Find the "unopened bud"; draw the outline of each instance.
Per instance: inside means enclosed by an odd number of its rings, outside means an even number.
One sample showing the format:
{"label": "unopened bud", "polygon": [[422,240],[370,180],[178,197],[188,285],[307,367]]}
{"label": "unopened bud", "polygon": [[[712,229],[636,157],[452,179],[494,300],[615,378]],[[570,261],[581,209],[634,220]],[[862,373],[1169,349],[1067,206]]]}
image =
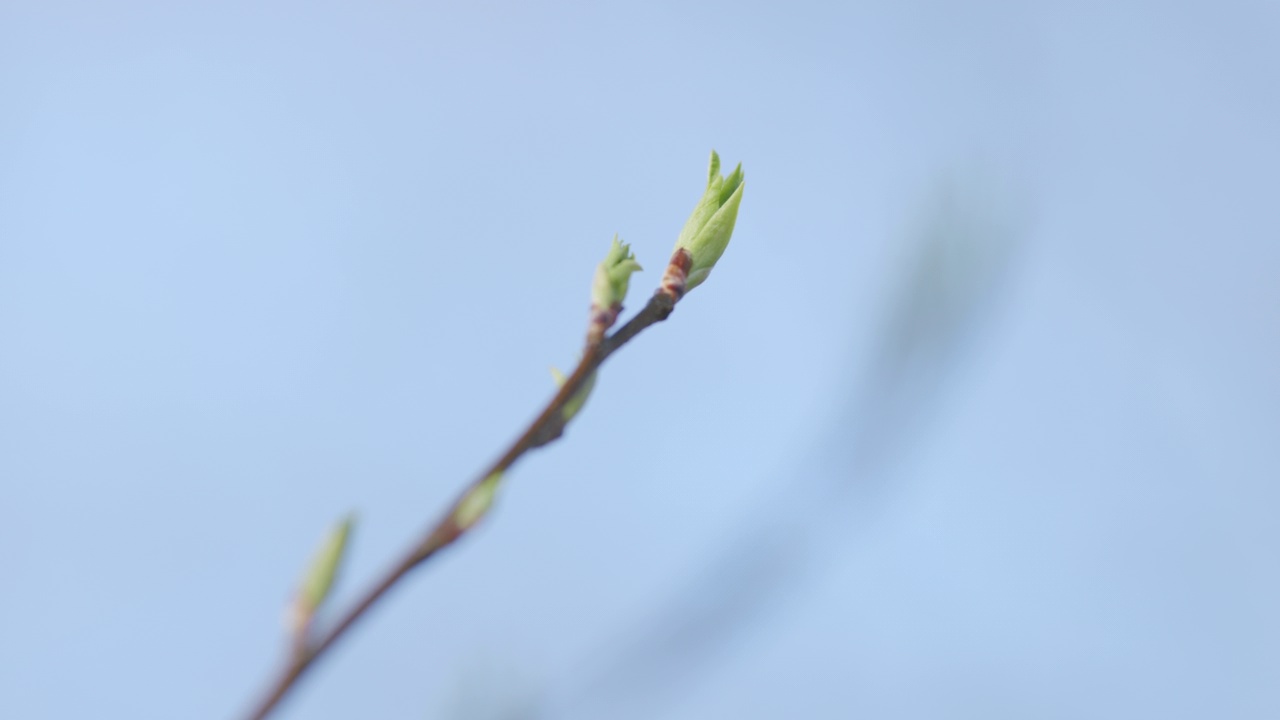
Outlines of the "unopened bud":
{"label": "unopened bud", "polygon": [[631,252],[628,244],[621,243],[616,234],[606,257],[598,266],[592,282],[591,307],[591,316],[588,334],[592,341],[599,341],[616,320],[620,312],[628,290],[630,274],[642,269]]}
{"label": "unopened bud", "polygon": [[[581,410],[593,389],[596,382],[596,372],[592,372],[577,392],[564,405],[562,411],[563,422],[567,424]],[[562,372],[552,366],[551,371],[553,378],[558,386],[563,386],[567,379]]]}
{"label": "unopened bud", "polygon": [[289,622],[292,632],[300,637],[304,635],[312,619],[329,595],[342,564],[349,539],[355,520],[353,515],[349,515],[332,528],[312,559],[301,584],[290,612]]}
{"label": "unopened bud", "polygon": [[459,533],[464,532],[472,527],[487,514],[495,499],[503,476],[501,472],[495,472],[470,489],[459,502],[453,514],[453,519]]}
{"label": "unopened bud", "polygon": [[704,281],[728,245],[735,225],[744,185],[744,175],[740,164],[727,178],[720,175],[720,158],[716,152],[712,151],[706,188],[704,194],[683,228],[662,282],[662,290],[678,299]]}

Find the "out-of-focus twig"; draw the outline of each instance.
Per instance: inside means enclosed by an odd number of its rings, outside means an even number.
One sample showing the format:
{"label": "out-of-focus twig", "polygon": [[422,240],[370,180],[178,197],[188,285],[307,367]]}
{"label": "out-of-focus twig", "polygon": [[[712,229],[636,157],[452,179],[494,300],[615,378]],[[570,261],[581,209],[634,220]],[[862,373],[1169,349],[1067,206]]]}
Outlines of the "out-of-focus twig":
{"label": "out-of-focus twig", "polygon": [[634,635],[612,641],[578,691],[552,713],[555,717],[629,717],[622,707],[648,718],[655,715],[653,703],[693,683],[712,657],[784,604],[787,594],[801,583],[818,555],[831,546],[821,540],[837,516],[846,528],[853,493],[866,514],[911,432],[923,418],[1003,284],[1018,241],[1017,226],[1001,206],[994,207],[951,183],[934,191],[908,235],[910,254],[889,294],[889,303],[861,378],[852,386],[848,402],[836,420],[837,432],[818,442],[813,452],[843,468],[835,483],[814,459],[788,471],[786,484],[744,519],[722,548],[706,562],[694,578],[641,622]]}

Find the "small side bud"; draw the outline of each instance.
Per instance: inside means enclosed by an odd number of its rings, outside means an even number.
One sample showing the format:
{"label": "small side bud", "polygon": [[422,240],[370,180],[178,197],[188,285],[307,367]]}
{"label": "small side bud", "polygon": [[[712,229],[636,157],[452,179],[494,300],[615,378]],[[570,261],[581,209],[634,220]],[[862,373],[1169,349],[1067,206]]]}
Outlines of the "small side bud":
{"label": "small side bud", "polygon": [[[597,373],[593,372],[574,396],[567,401],[562,410],[562,416],[565,424],[572,420],[585,404],[596,383]],[[557,386],[563,386],[567,379],[565,375],[553,366],[551,372]]]}
{"label": "small side bud", "polygon": [[301,584],[290,612],[289,623],[291,631],[300,644],[304,641],[312,620],[329,595],[342,564],[355,520],[354,515],[349,515],[332,528],[312,559]]}
{"label": "small side bud", "polygon": [[588,334],[589,341],[596,342],[602,339],[605,332],[615,323],[627,293],[631,274],[642,269],[631,252],[629,244],[621,243],[616,234],[605,259],[599,264],[593,277],[591,299],[591,310]]}
{"label": "small side bud", "polygon": [[741,164],[727,177],[720,176],[720,157],[712,150],[708,174],[708,181],[704,194],[683,228],[659,290],[679,299],[686,293],[704,281],[727,247],[735,225],[744,185],[744,176]]}
{"label": "small side bud", "polygon": [[453,513],[453,521],[459,534],[467,531],[482,519],[490,509],[495,499],[503,477],[500,471],[489,476],[468,491],[464,497],[459,501]]}

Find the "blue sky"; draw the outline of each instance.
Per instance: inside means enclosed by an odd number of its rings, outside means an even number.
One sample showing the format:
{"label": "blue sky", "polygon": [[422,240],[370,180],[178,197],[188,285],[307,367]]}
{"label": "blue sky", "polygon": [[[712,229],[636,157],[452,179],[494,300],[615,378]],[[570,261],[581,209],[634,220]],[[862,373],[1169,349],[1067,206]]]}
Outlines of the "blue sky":
{"label": "blue sky", "polygon": [[0,8],[0,501],[0,716],[16,718],[229,718],[243,708],[281,658],[283,608],[306,559],[330,523],[352,509],[361,517],[338,602],[364,584],[521,428],[553,390],[547,366],[571,366],[581,341],[592,270],[618,232],[647,268],[631,284],[639,308],[701,189],[709,149],[746,168],[747,185],[734,241],[709,281],[607,365],[591,401],[564,440],[519,464],[487,525],[391,596],[292,697],[280,718],[1076,717],[1273,717],[1280,712],[1280,578],[1274,556],[1280,461],[1280,240],[1280,11],[1274,3],[869,3],[580,4],[4,3]]}

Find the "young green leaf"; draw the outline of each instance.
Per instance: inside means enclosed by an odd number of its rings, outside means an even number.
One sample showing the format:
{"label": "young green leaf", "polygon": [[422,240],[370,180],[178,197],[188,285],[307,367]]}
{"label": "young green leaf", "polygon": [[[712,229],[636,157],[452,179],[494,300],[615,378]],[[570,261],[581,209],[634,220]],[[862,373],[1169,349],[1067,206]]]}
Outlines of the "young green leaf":
{"label": "young green leaf", "polygon": [[[566,424],[573,419],[585,404],[596,383],[597,373],[593,372],[574,396],[567,401],[562,409],[562,417]],[[567,379],[556,367],[550,368],[553,378],[558,386],[563,386]]]}
{"label": "young green leaf", "polygon": [[332,528],[314,555],[304,576],[290,613],[290,623],[294,632],[302,637],[314,616],[329,595],[341,567],[355,521],[354,515],[348,515]]}
{"label": "young green leaf", "polygon": [[[735,226],[744,186],[744,175],[740,163],[727,178],[720,175],[720,158],[713,149],[710,160],[707,185],[702,197],[683,228],[677,241],[672,263],[685,277],[676,279],[675,289],[678,295],[689,291],[704,281],[729,244]],[[681,250],[688,255],[687,263],[680,262]],[[664,279],[664,287],[669,280]]]}
{"label": "young green leaf", "polygon": [[458,504],[452,518],[460,531],[464,532],[476,524],[480,519],[484,517],[492,506],[503,477],[502,473],[496,472],[470,489]]}
{"label": "young green leaf", "polygon": [[604,309],[621,306],[625,299],[628,289],[630,274],[642,270],[630,249],[630,245],[621,243],[616,234],[605,259],[598,265],[592,284],[592,307]]}

